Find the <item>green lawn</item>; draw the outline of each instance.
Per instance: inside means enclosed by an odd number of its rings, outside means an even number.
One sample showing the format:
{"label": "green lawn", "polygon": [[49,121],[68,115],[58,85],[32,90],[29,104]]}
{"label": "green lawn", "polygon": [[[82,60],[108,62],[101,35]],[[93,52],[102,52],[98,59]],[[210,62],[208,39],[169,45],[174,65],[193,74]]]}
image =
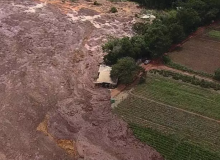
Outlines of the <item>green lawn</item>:
{"label": "green lawn", "polygon": [[216,39],[220,40],[220,31],[214,30],[212,30],[208,32],[208,35],[213,38],[217,38]]}
{"label": "green lawn", "polygon": [[[135,95],[131,95],[119,104],[120,105],[113,110],[130,124],[135,136],[153,147],[159,152],[168,160],[220,160],[220,122],[206,118],[167,106],[166,104],[172,105],[174,107],[187,109],[216,119],[220,117],[220,97],[218,92],[174,80],[157,75],[153,76],[147,78],[147,82],[143,84],[136,86],[132,93]],[[158,102],[151,101],[152,99]]]}
{"label": "green lawn", "polygon": [[189,84],[180,82],[175,80],[171,80],[163,77],[157,76],[153,77],[148,77],[146,83],[141,85],[137,86],[133,92],[134,94],[146,97],[152,99],[177,107],[189,110],[210,117],[220,120],[220,94],[214,90],[202,88],[198,86],[196,86]]}

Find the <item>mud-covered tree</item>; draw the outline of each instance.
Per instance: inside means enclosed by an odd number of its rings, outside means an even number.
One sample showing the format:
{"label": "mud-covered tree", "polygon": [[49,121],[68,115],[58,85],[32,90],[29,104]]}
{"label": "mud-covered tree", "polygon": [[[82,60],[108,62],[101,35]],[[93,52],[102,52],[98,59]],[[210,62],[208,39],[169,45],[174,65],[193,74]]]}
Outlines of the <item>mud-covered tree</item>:
{"label": "mud-covered tree", "polygon": [[133,81],[137,75],[141,70],[141,69],[142,68],[137,65],[136,64],[134,59],[130,57],[125,57],[123,58],[118,60],[117,63],[112,66],[111,75],[112,78],[118,78],[120,83],[124,84],[128,84],[133,82]]}

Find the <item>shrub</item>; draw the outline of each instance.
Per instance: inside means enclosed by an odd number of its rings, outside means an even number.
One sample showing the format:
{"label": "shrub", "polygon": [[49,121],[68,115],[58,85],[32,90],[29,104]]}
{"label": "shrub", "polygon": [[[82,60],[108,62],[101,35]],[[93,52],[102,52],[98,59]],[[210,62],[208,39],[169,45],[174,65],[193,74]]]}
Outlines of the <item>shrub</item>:
{"label": "shrub", "polygon": [[117,7],[112,7],[110,10],[111,13],[115,13],[119,11],[115,8]]}
{"label": "shrub", "polygon": [[219,68],[215,71],[214,78],[215,79],[219,81],[220,81],[220,68]]}
{"label": "shrub", "polygon": [[94,1],[93,5],[98,5],[96,6],[101,5],[101,4],[96,1]]}
{"label": "shrub", "polygon": [[142,84],[146,82],[146,76],[144,75],[145,76],[141,76],[139,80],[139,84]]}
{"label": "shrub", "polygon": [[171,60],[169,56],[165,55],[163,55],[162,59],[165,65],[166,64],[167,64],[171,62]]}

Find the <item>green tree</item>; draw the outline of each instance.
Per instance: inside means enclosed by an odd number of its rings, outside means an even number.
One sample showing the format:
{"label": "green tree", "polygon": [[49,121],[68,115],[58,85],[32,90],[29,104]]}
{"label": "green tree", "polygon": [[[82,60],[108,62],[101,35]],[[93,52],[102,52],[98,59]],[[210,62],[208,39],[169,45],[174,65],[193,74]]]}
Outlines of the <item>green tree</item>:
{"label": "green tree", "polygon": [[140,71],[142,69],[137,65],[136,64],[134,59],[130,57],[125,57],[123,58],[118,60],[116,64],[112,66],[111,75],[112,78],[119,78],[120,83],[125,84],[127,84],[132,83],[135,78]]}
{"label": "green tree", "polygon": [[157,58],[164,54],[170,47],[172,43],[172,41],[170,37],[168,27],[161,22],[162,21],[155,21],[149,28],[145,34],[145,42],[147,47],[148,47],[151,57],[152,58]]}
{"label": "green tree", "polygon": [[122,57],[120,55],[121,46],[120,45],[120,39],[116,38],[113,38],[109,39],[107,43],[105,43],[102,47],[103,51],[107,53],[108,54],[104,56],[104,62],[107,64],[115,64],[117,61],[118,57]]}
{"label": "green tree", "polygon": [[214,79],[215,79],[220,81],[220,68],[218,68],[215,72]]}
{"label": "green tree", "polygon": [[186,36],[184,32],[184,30],[182,26],[177,23],[172,23],[174,24],[169,25],[169,33],[173,43],[176,44],[182,41]]}
{"label": "green tree", "polygon": [[138,45],[143,45],[141,41],[141,38],[133,38],[137,40],[135,40],[131,41],[129,37],[123,37],[125,38],[117,39],[113,39],[109,40],[106,44],[102,46],[103,51],[107,53],[109,53],[105,56],[104,57],[104,62],[107,64],[111,65],[116,63],[119,58],[126,57],[131,57],[136,59],[138,57],[140,50],[141,52],[141,47],[139,50],[138,46],[139,47]]}
{"label": "green tree", "polygon": [[140,58],[145,57],[150,57],[149,49],[145,42],[144,37],[143,35],[137,35],[135,36],[130,39],[131,43],[133,46],[132,51],[133,49],[134,57],[132,57],[136,59]]}
{"label": "green tree", "polygon": [[179,21],[179,22],[183,27],[186,33],[190,33],[196,29],[199,25],[201,21],[201,20],[198,14],[194,9],[191,8],[187,9],[183,8],[179,10],[177,14],[177,18]]}

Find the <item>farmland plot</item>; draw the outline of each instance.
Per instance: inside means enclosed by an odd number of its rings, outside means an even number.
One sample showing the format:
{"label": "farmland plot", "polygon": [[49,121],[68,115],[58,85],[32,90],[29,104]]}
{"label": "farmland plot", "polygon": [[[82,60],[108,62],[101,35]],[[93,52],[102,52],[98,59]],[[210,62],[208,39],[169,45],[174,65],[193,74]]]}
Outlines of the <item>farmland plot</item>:
{"label": "farmland plot", "polygon": [[167,104],[192,111],[215,119],[220,120],[220,96],[219,92],[214,91],[214,90],[202,88],[201,87],[192,85],[174,80],[165,78],[160,76],[154,76],[152,77],[148,77],[147,80],[146,84],[144,84],[137,86],[135,90],[131,92],[136,95],[143,96]]}
{"label": "farmland plot", "polygon": [[208,73],[213,74],[216,69],[220,67],[220,41],[217,34],[216,35],[217,31],[216,29],[215,36],[213,34],[215,33],[211,30],[207,30],[201,35],[199,35],[193,38],[184,44],[181,50],[179,51],[174,51],[170,53],[169,54],[172,60],[176,63],[178,63],[194,70]]}
{"label": "farmland plot", "polygon": [[[153,77],[148,77],[146,84],[143,84],[136,87],[130,96],[119,105],[119,107],[115,108],[115,111],[131,124],[131,127],[136,136],[141,140],[154,147],[168,160],[194,160],[198,159],[203,160],[220,160],[220,122],[218,121],[220,113],[218,112],[220,105],[220,94],[214,91],[174,81],[158,76]],[[194,114],[187,111],[192,111],[202,115]]]}

